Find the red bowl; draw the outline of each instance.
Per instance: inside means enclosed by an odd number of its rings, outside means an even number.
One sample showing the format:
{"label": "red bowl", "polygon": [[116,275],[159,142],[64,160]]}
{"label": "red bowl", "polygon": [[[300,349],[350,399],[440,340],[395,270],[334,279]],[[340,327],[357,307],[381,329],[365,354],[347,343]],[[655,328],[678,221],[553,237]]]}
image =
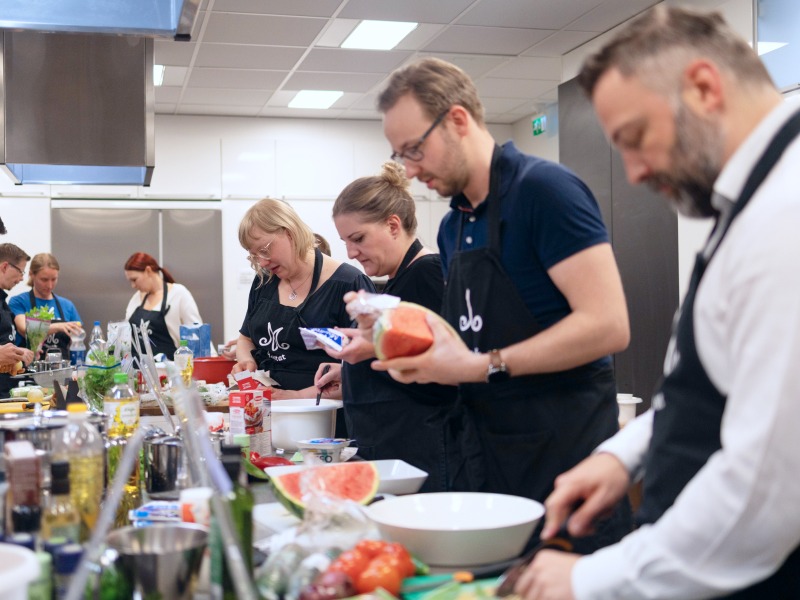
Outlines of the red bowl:
{"label": "red bowl", "polygon": [[204,380],[208,383],[227,383],[227,376],[231,371],[236,362],[233,360],[223,357],[200,357],[194,359],[193,378],[196,380]]}

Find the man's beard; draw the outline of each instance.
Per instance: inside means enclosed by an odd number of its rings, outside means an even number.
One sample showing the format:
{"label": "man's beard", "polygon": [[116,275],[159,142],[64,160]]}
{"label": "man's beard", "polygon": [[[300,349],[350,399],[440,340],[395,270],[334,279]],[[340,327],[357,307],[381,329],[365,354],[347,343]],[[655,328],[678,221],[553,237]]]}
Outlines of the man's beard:
{"label": "man's beard", "polygon": [[437,177],[438,183],[436,190],[439,195],[443,197],[451,197],[460,193],[465,189],[469,182],[469,169],[462,149],[455,138],[450,136],[447,131],[443,129],[442,132],[443,139],[446,145],[447,159],[438,169],[444,175]]}
{"label": "man's beard", "polygon": [[722,168],[722,142],[720,132],[714,124],[695,116],[681,102],[675,116],[676,142],[671,153],[671,173],[658,173],[648,178],[647,184],[658,193],[664,194],[665,187],[674,192],[666,194],[669,202],[682,214],[688,217],[709,217],[718,215],[718,210],[714,208],[711,202],[714,184]]}

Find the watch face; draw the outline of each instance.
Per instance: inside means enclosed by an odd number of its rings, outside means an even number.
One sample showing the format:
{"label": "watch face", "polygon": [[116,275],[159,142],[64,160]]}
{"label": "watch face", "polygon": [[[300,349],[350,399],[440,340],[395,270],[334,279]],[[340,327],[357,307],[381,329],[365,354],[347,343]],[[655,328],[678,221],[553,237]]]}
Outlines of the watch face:
{"label": "watch face", "polygon": [[509,380],[510,376],[507,370],[500,368],[492,368],[492,370],[488,373],[487,380],[490,383],[498,383],[503,382]]}

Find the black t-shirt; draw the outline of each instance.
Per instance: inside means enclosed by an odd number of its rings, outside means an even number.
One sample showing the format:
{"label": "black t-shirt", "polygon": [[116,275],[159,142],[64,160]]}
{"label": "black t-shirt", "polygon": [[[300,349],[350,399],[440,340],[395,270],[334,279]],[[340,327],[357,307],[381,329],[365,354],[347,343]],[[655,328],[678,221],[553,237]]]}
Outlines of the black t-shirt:
{"label": "black t-shirt", "polygon": [[387,283],[384,293],[391,294],[399,297],[404,301],[416,303],[432,310],[438,314],[441,312],[444,285],[442,265],[439,254],[427,254],[414,261],[402,272],[396,277]]}

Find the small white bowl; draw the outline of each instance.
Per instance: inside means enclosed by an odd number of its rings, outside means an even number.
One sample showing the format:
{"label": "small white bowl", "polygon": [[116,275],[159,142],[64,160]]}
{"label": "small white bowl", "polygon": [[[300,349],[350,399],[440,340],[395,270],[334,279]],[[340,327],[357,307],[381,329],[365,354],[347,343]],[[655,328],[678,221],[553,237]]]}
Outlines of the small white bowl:
{"label": "small white bowl", "polygon": [[484,493],[444,492],[402,496],[391,498],[373,504],[366,508],[368,514],[377,525],[382,536],[388,540],[402,543],[410,552],[429,565],[445,567],[464,567],[489,564],[514,558],[520,554],[537,524],[544,514],[544,506],[540,503],[526,498],[508,495]]}
{"label": "small white bowl", "polygon": [[396,459],[390,460],[379,460],[373,461],[378,470],[380,478],[378,490],[378,494],[392,494],[399,495],[416,493],[428,477],[428,473],[409,464],[402,460]]}
{"label": "small white bowl", "polygon": [[293,452],[298,450],[298,441],[312,438],[333,437],[335,433],[336,411],[342,407],[342,402],[337,400],[322,399],[317,406],[315,398],[303,399],[275,400],[271,402],[271,412],[272,444],[274,448],[279,448]]}

